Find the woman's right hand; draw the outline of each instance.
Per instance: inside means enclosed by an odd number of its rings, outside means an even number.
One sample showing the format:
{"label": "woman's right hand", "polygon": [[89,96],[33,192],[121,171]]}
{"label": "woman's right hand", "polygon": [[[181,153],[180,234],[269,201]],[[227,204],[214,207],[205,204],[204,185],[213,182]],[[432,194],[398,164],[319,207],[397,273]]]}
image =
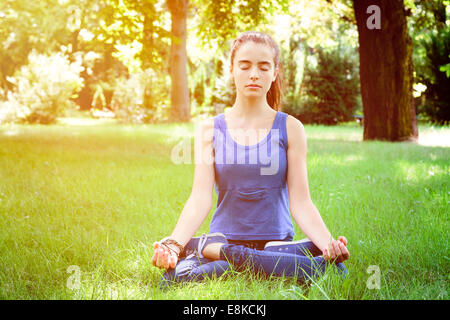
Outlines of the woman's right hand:
{"label": "woman's right hand", "polygon": [[152,262],[154,266],[161,268],[167,269],[171,268],[175,268],[176,265],[178,261],[178,256],[173,252],[165,246],[163,244],[162,246],[160,242],[154,242],[153,245],[154,249],[154,253],[152,258]]}
{"label": "woman's right hand", "polygon": [[345,237],[341,236],[337,239],[339,240],[334,240],[333,238],[332,242],[328,245],[328,248],[325,248],[323,252],[323,256],[325,260],[330,261],[334,260],[335,262],[339,263],[343,262],[349,258],[350,254],[347,248],[347,240]]}

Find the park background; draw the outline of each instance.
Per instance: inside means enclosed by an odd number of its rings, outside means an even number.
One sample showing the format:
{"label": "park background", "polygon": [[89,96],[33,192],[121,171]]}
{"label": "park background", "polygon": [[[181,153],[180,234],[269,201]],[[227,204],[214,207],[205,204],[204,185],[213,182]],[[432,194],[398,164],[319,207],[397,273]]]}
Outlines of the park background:
{"label": "park background", "polygon": [[[306,1],[222,0],[218,1],[188,0],[52,0],[40,1],[5,0],[0,5],[0,299],[448,299],[449,267],[448,233],[450,118],[450,1],[366,1],[326,0]],[[319,280],[300,285],[291,279],[264,279],[248,273],[237,275],[232,270],[223,277],[204,282],[181,284],[162,291],[157,284],[162,271],[151,266],[152,243],[170,234],[191,191],[194,163],[175,163],[172,151],[187,138],[193,143],[194,125],[203,119],[216,115],[232,105],[236,93],[227,71],[231,40],[247,29],[267,32],[280,44],[285,86],[282,110],[304,122],[308,141],[308,176],[311,195],[333,236],[346,235],[352,257],[346,264],[351,274],[345,281],[330,273]],[[365,10],[374,3],[379,8],[381,26],[377,28],[376,11]],[[198,233],[207,232],[214,207]],[[303,239],[303,233],[296,227],[296,239]]]}

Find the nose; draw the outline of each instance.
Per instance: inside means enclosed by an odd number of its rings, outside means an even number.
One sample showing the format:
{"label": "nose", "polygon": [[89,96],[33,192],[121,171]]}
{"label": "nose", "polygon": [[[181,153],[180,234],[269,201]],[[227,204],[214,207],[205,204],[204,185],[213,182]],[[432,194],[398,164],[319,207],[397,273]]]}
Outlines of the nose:
{"label": "nose", "polygon": [[254,68],[252,68],[250,75],[250,79],[253,80],[255,80],[259,78],[258,70]]}

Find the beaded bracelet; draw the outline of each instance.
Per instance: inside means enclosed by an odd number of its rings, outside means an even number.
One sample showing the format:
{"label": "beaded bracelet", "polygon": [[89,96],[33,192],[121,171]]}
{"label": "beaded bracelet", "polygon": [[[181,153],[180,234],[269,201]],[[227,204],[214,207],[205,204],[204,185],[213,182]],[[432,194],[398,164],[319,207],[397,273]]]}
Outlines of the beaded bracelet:
{"label": "beaded bracelet", "polygon": [[[167,237],[160,241],[160,243],[166,246],[170,251],[174,252],[177,256],[177,257],[183,252],[184,248],[179,242],[171,238]],[[178,253],[168,245],[172,245],[171,244],[175,245],[180,251],[179,253]]]}

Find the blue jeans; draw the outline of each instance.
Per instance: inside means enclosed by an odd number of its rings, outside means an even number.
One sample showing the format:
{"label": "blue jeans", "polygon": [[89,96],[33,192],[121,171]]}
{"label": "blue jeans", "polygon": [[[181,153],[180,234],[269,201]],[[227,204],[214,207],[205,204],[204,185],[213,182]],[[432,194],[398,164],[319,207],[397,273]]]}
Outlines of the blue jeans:
{"label": "blue jeans", "polygon": [[219,260],[214,261],[206,258],[199,258],[195,256],[188,259],[184,258],[179,260],[175,268],[166,270],[160,280],[160,287],[164,288],[176,283],[202,281],[214,277],[218,277],[225,273],[230,267],[229,263],[227,261]]}
{"label": "blue jeans", "polygon": [[303,255],[280,252],[270,252],[246,247],[242,245],[228,244],[224,244],[221,249],[220,255],[220,259],[227,261],[237,267],[238,272],[247,269],[255,273],[266,275],[291,277],[295,277],[301,281],[316,278],[324,273],[327,266],[331,265],[336,267],[339,273],[346,275],[347,271],[344,265],[341,263],[336,264],[327,262],[322,256]]}
{"label": "blue jeans", "polygon": [[[199,281],[213,277],[218,277],[225,273],[230,267],[230,264],[234,265],[238,272],[249,268],[252,272],[266,275],[296,277],[298,281],[304,281],[322,275],[328,265],[332,265],[336,267],[338,272],[345,276],[348,272],[342,263],[335,264],[326,262],[320,255],[323,253],[310,241],[305,242],[298,244],[293,244],[295,254],[269,251],[264,251],[264,246],[267,241],[241,241],[229,240],[230,244],[223,244],[220,254],[220,260],[212,260],[205,258],[199,258],[195,256],[188,259],[184,258],[180,259],[175,268],[167,270],[163,275],[160,282],[160,287],[165,287],[177,282],[186,282]],[[289,241],[293,239],[285,239],[282,241]]]}

